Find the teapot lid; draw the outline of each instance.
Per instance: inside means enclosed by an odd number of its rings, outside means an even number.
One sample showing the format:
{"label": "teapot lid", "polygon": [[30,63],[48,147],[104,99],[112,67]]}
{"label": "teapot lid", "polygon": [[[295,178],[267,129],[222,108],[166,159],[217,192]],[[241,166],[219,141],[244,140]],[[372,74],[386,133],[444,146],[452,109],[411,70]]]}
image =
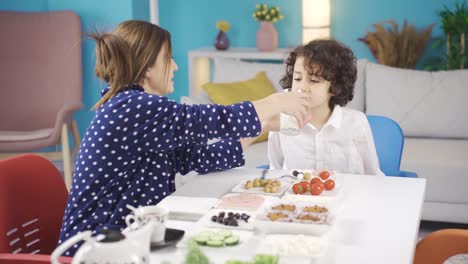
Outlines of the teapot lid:
{"label": "teapot lid", "polygon": [[99,242],[104,243],[117,242],[125,239],[125,235],[123,235],[120,231],[108,229],[102,229],[98,235],[96,236],[96,240]]}

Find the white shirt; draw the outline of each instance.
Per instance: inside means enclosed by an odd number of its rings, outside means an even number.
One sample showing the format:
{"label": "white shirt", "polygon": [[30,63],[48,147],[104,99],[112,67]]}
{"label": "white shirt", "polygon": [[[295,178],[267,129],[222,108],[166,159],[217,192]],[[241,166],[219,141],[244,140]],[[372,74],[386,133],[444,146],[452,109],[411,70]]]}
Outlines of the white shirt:
{"label": "white shirt", "polygon": [[268,153],[271,169],[304,169],[308,170],[319,169],[327,169],[334,170],[341,173],[360,174],[383,175],[379,168],[379,163],[369,123],[364,113],[357,111],[341,107],[336,105],[329,119],[323,127],[319,130],[309,123],[304,127],[299,135],[295,136],[288,136],[284,135],[279,132],[270,132],[268,143]]}

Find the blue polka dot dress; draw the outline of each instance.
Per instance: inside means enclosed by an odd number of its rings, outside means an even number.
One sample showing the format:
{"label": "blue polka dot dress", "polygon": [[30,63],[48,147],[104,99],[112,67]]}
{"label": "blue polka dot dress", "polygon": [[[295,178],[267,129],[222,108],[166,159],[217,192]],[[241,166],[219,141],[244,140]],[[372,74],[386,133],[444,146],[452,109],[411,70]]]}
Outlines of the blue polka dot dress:
{"label": "blue polka dot dress", "polygon": [[[112,98],[98,109],[82,141],[77,157],[73,180],[60,234],[59,244],[81,231],[87,230],[98,231],[103,228],[122,230],[125,226],[125,216],[130,213],[126,205],[138,206],[155,205],[165,197],[175,191],[175,173],[186,174],[191,171],[202,173],[223,170],[244,165],[243,153],[239,138],[257,136],[261,130],[261,125],[253,106],[249,101],[229,106],[213,105],[190,105],[179,104],[165,97],[145,93],[142,87],[135,85],[122,91]],[[207,144],[207,140],[217,138],[224,139],[214,144]],[[74,246],[66,255],[73,255],[78,247]]]}

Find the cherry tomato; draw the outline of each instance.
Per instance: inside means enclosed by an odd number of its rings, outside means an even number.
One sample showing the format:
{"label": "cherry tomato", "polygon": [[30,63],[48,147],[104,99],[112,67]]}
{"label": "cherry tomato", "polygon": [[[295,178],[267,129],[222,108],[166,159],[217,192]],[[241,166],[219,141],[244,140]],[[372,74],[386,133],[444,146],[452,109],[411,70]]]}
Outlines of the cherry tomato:
{"label": "cherry tomato", "polygon": [[325,188],[326,190],[330,190],[334,189],[335,185],[335,181],[331,179],[330,179],[326,181],[325,182]]}
{"label": "cherry tomato", "polygon": [[329,178],[330,177],[330,173],[327,171],[323,171],[319,173],[319,177],[323,180],[325,180]]}
{"label": "cherry tomato", "polygon": [[301,183],[297,183],[295,184],[294,184],[292,188],[293,188],[293,192],[296,194],[300,194],[304,193],[303,187],[302,187]]}
{"label": "cherry tomato", "polygon": [[325,184],[322,182],[318,183],[316,183],[316,184],[321,186],[323,191],[324,189],[325,191]]}
{"label": "cherry tomato", "polygon": [[320,195],[322,193],[323,189],[323,187],[319,184],[313,184],[311,187],[311,194],[314,195]]}
{"label": "cherry tomato", "polygon": [[316,178],[313,178],[310,182],[311,185],[315,183],[322,183],[321,179],[318,177],[314,177]]}
{"label": "cherry tomato", "polygon": [[309,192],[311,187],[310,188],[310,183],[307,181],[304,181],[300,182],[300,183],[303,188],[303,192],[306,193],[304,192]]}

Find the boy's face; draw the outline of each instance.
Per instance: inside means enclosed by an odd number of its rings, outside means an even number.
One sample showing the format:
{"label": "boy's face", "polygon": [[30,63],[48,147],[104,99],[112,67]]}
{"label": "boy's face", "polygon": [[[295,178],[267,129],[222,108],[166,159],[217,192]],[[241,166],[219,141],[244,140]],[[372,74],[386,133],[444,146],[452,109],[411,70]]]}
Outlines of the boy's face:
{"label": "boy's face", "polygon": [[325,107],[329,108],[329,101],[332,96],[329,91],[330,86],[330,82],[326,80],[321,77],[315,76],[310,76],[304,66],[304,57],[297,57],[295,62],[293,75],[292,90],[295,91],[300,91],[309,93],[313,96],[309,106],[313,109]]}

